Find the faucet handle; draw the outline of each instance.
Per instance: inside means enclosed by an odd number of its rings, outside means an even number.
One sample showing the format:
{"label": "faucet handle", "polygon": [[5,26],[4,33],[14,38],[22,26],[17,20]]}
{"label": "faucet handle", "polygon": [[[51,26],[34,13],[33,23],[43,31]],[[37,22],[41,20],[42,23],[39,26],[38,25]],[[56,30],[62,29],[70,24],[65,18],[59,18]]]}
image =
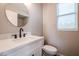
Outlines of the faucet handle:
{"label": "faucet handle", "polygon": [[26,33],[24,33],[23,36],[24,38],[26,35]]}
{"label": "faucet handle", "polygon": [[15,34],[11,36],[14,36],[15,40],[17,38],[17,34]]}

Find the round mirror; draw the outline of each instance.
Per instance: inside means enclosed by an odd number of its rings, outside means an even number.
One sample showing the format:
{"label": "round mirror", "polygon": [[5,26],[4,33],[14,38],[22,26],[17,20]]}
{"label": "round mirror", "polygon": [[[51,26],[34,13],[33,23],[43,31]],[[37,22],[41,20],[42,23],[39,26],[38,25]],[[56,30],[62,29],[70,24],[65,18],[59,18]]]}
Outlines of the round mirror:
{"label": "round mirror", "polygon": [[28,20],[28,11],[26,7],[23,3],[10,3],[6,4],[6,6],[5,10],[6,16],[9,21],[9,22],[18,27],[22,27],[27,24]]}

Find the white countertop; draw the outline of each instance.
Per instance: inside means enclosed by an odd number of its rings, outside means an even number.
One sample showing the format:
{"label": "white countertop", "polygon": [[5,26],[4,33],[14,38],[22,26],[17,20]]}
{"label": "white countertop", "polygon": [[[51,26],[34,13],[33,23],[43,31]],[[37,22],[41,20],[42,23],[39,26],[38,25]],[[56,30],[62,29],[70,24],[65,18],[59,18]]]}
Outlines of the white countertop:
{"label": "white countertop", "polygon": [[26,36],[28,37],[14,39],[6,39],[0,40],[0,53],[3,52],[4,52],[17,47],[22,45],[30,43],[34,41],[36,41],[44,37],[36,36]]}

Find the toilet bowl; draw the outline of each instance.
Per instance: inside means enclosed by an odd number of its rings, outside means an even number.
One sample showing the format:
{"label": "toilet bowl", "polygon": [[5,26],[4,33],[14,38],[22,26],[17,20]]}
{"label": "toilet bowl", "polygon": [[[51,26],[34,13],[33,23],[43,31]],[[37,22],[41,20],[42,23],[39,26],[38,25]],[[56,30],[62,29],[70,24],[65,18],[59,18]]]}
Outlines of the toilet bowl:
{"label": "toilet bowl", "polygon": [[44,45],[43,50],[46,54],[51,55],[52,55],[52,56],[57,54],[57,48],[54,47],[50,45]]}

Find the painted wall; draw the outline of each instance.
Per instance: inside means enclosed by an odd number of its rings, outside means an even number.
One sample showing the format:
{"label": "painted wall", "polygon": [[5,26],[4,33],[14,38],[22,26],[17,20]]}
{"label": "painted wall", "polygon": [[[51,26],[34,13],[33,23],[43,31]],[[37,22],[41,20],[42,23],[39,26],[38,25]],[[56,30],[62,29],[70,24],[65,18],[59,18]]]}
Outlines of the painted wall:
{"label": "painted wall", "polygon": [[[5,4],[1,3],[3,4],[0,3],[0,39],[4,39],[5,38],[6,40],[7,36],[9,39],[13,33],[15,33],[13,34],[19,33],[19,28],[15,26],[8,21],[6,16],[5,13],[5,9],[8,8],[12,10],[14,10],[18,12],[23,14],[27,13],[27,9],[29,13],[29,19],[28,24],[23,27],[24,31],[24,32],[28,32],[28,31],[35,35],[43,35],[42,31],[43,33],[43,28],[42,19],[43,21],[42,16],[42,5],[40,4],[31,4],[30,7],[28,5],[26,9],[23,5],[24,4],[19,4],[20,5],[16,6],[17,4],[15,4],[15,6],[16,8],[11,7],[14,6],[11,4],[7,4],[3,3]],[[19,11],[17,9],[18,7]],[[8,5],[9,7],[6,6]],[[22,11],[23,9],[23,13]],[[13,6],[11,6],[11,5],[12,5]],[[20,11],[20,9],[21,9],[21,10]]]}
{"label": "painted wall", "polygon": [[45,33],[43,33],[45,37],[45,39],[47,43],[57,47],[59,51],[60,52],[64,54],[65,55],[79,55],[79,31],[74,31],[76,32],[72,31],[74,32],[70,31],[66,32],[62,31],[62,32],[57,31],[57,27],[56,29],[57,25],[57,21],[56,12],[56,4],[43,4],[43,32]]}
{"label": "painted wall", "polygon": [[[24,28],[28,31],[31,31],[33,34],[38,35],[43,35],[43,11],[42,4],[38,3],[36,3],[31,5],[29,6],[31,7],[28,6],[29,13],[30,17],[29,18],[29,22],[27,26],[27,27]],[[28,26],[28,30],[27,28]]]}

